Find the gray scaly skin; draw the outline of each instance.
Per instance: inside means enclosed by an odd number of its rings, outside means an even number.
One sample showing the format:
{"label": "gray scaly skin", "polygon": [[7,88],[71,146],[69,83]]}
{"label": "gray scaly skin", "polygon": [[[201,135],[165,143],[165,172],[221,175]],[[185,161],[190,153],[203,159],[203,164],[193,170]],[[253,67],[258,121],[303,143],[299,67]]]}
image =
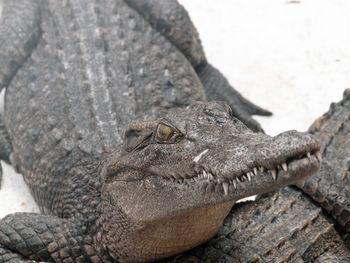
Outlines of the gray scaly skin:
{"label": "gray scaly skin", "polygon": [[299,183],[298,186],[314,200],[322,206],[328,213],[332,215],[346,232],[350,233],[350,135],[350,98],[350,88],[344,92],[344,98],[342,102],[336,104],[332,104],[330,110],[325,114],[319,118],[315,122],[310,128],[310,134],[314,134],[322,142],[323,154],[323,161],[321,169],[317,176],[311,178],[305,182]]}
{"label": "gray scaly skin", "polygon": [[[274,190],[314,174],[319,168],[319,143],[311,135],[290,131],[274,137],[252,131],[239,121],[236,116],[256,130],[261,129],[249,116],[254,113],[269,114],[249,103],[236,93],[218,71],[206,62],[194,27],[190,24],[189,31],[181,31],[176,23],[190,23],[189,18],[181,6],[172,1],[144,1],[145,6],[138,6],[137,2],[116,0],[84,1],[31,1],[4,1],[0,27],[0,87],[6,87],[3,138],[11,140],[11,155],[6,149],[3,153],[22,174],[43,214],[19,213],[9,215],[0,221],[0,262],[13,262],[33,260],[59,262],[142,262],[160,259],[188,250],[210,239],[216,233],[235,201],[241,198]],[[205,102],[214,99],[226,99],[232,108],[224,102]]]}
{"label": "gray scaly skin", "polygon": [[[63,257],[70,257],[77,261],[90,259],[100,261],[146,261],[164,257],[189,249],[211,238],[217,231],[235,201],[246,196],[273,190],[312,174],[317,171],[319,164],[316,156],[306,157],[307,152],[318,153],[318,143],[308,135],[294,132],[287,132],[275,137],[254,133],[231,116],[226,104],[214,103],[198,103],[186,108],[170,112],[162,118],[153,122],[131,122],[125,132],[125,147],[111,152],[101,165],[98,158],[94,164],[89,164],[90,156],[84,157],[82,152],[67,152],[59,142],[56,149],[51,149],[38,160],[30,171],[21,170],[39,205],[44,213],[54,215],[50,217],[42,215],[28,214],[16,214],[8,216],[2,220],[0,226],[3,249],[14,250],[18,247],[25,247],[17,251],[27,257],[37,260],[58,260]],[[286,162],[289,171],[278,170],[276,180],[271,174],[271,170]],[[51,168],[56,177],[49,177],[43,172]],[[254,167],[266,167],[262,172],[258,170],[254,176]],[[24,151],[28,145],[23,145],[19,153]],[[12,234],[16,234],[17,239],[11,239]],[[179,245],[179,236],[184,238]],[[8,250],[4,257],[10,256]],[[56,155],[52,155],[49,151],[54,151]],[[36,228],[46,225],[44,229]],[[298,156],[306,156],[299,160]]]}
{"label": "gray scaly skin", "polygon": [[332,104],[330,110],[321,117],[310,127],[309,132],[319,139],[322,144],[322,164],[319,172],[302,183],[297,184],[303,191],[290,187],[285,188],[274,194],[269,194],[254,202],[242,203],[234,206],[215,237],[207,243],[181,255],[161,262],[238,262],[242,263],[255,262],[302,262],[343,263],[350,262],[349,224],[350,216],[348,212],[350,196],[349,192],[350,158],[350,88],[344,92],[344,97],[342,101]]}

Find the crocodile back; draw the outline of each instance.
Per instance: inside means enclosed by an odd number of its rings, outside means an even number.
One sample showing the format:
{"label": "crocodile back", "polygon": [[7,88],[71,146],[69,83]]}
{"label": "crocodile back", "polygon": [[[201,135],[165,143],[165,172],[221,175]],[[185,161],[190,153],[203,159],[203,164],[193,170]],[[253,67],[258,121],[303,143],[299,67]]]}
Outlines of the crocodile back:
{"label": "crocodile back", "polygon": [[99,183],[97,171],[97,165],[104,152],[123,144],[123,129],[128,122],[137,118],[148,119],[155,118],[170,108],[185,106],[196,100],[205,100],[205,95],[200,82],[192,67],[180,51],[155,30],[136,12],[119,0],[87,1],[80,0],[64,1],[39,1],[41,20],[40,39],[30,55],[20,68],[8,87],[6,93],[5,123],[13,144],[15,162],[24,177],[41,209],[45,212],[67,217],[74,213],[80,213],[84,208],[81,201],[87,196],[99,196]]}

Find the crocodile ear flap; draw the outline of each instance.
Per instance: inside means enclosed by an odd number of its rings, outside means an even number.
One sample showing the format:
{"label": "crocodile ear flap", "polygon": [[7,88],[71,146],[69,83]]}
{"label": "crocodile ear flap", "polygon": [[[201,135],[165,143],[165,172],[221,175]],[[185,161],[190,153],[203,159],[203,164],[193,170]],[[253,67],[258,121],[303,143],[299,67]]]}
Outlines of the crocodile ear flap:
{"label": "crocodile ear flap", "polygon": [[153,122],[146,122],[138,123],[134,122],[136,123],[130,123],[127,127],[125,133],[124,144],[124,148],[126,152],[130,152],[134,150],[142,148],[146,146],[151,143],[153,133],[155,126],[156,128],[157,123]]}

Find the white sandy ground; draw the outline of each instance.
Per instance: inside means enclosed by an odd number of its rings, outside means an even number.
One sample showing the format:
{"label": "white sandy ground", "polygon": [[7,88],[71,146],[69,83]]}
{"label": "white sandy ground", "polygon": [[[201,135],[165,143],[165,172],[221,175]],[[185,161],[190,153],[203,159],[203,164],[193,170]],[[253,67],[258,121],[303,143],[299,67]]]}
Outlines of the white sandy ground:
{"label": "white sandy ground", "polygon": [[[296,129],[304,132],[316,118],[327,111],[330,103],[340,100],[344,89],[350,88],[350,0],[311,0],[291,1],[281,0],[222,0],[218,1],[208,0],[179,0],[187,9],[199,31],[209,61],[220,69],[234,86],[247,98],[261,106],[270,110],[274,113],[274,117],[257,117],[268,134],[274,135],[289,129]],[[14,173],[10,167],[2,162],[4,173],[3,186],[0,192],[0,218],[5,215],[17,211],[39,212],[30,195],[21,175]]]}

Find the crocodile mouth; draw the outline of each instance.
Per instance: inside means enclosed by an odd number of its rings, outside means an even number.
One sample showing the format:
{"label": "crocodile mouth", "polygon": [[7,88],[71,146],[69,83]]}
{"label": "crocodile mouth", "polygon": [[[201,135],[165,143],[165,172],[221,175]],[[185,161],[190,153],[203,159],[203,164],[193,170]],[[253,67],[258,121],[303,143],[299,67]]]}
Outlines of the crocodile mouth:
{"label": "crocodile mouth", "polygon": [[[201,154],[196,156],[194,162],[201,157],[202,162],[197,162],[198,172],[191,176],[187,175],[182,179],[176,179],[171,175],[163,175],[154,169],[141,179],[131,180],[114,180],[104,186],[104,199],[108,205],[118,206],[136,227],[132,229],[132,239],[135,246],[132,251],[140,248],[144,249],[144,243],[151,247],[146,251],[161,251],[161,255],[147,255],[147,259],[158,259],[167,255],[172,255],[191,248],[210,239],[217,232],[223,221],[236,201],[245,197],[272,191],[306,178],[316,172],[320,168],[321,155],[318,146],[308,145],[295,149],[294,153],[270,159],[275,160],[274,165],[262,166],[261,163],[269,163],[267,159],[254,162],[256,166],[239,173],[234,171],[225,177],[218,172],[214,174],[210,169],[199,168],[205,163],[204,154],[210,154],[209,150],[204,150]],[[191,165],[193,159],[188,158]]]}
{"label": "crocodile mouth", "polygon": [[[246,171],[242,171],[240,175],[236,175],[224,177],[214,173],[211,170],[202,168],[200,172],[195,176],[188,178],[184,178],[175,180],[176,185],[180,187],[197,185],[205,192],[220,192],[224,195],[229,197],[232,193],[233,197],[238,194],[237,198],[243,198],[252,195],[260,194],[265,192],[272,191],[285,186],[296,183],[298,181],[309,177],[318,171],[322,158],[321,150],[317,149],[315,150],[307,151],[296,156],[287,158],[284,162],[279,163],[272,168],[267,168],[263,166],[259,165]],[[272,187],[265,187],[269,185]]]}

